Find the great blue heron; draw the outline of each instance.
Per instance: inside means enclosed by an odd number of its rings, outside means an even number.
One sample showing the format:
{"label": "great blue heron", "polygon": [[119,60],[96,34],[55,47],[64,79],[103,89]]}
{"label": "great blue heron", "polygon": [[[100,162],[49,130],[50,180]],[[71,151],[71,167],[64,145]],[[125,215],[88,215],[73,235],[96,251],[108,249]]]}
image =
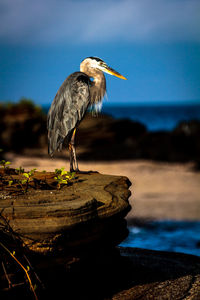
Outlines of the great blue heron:
{"label": "great blue heron", "polygon": [[[106,91],[106,81],[103,72],[116,76],[122,79],[126,79],[126,78],[110,67],[101,59],[96,57],[88,57],[82,61],[80,65],[80,72],[73,73],[67,77],[59,89],[52,103],[48,113],[48,119],[47,123],[48,133],[48,151],[51,157],[56,150],[61,150],[63,145],[67,143],[69,148],[70,162],[70,171],[79,171],[76,157],[75,146],[75,136],[76,128],[84,117],[85,114],[88,107],[96,104],[101,103]],[[93,80],[89,79],[93,77]]]}

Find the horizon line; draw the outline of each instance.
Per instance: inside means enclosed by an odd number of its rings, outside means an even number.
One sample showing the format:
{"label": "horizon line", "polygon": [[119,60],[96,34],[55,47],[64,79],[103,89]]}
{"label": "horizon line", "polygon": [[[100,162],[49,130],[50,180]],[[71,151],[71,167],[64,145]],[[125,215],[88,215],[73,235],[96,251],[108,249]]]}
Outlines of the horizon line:
{"label": "horizon line", "polygon": [[[163,101],[159,100],[140,101],[122,102],[124,101],[116,102],[111,102],[107,100],[104,100],[103,103],[104,106],[124,106],[128,107],[135,106],[173,106],[192,105],[200,105],[200,99],[193,99],[189,100],[177,100],[171,101],[167,100]],[[0,99],[0,103],[5,103],[7,102],[12,103],[16,103],[20,102],[21,99],[25,99],[29,100],[33,102],[33,104],[42,106],[49,105],[53,102],[51,101],[43,102],[42,100],[41,102],[30,98],[28,97],[22,97],[17,100],[13,100],[9,99],[5,100]]]}

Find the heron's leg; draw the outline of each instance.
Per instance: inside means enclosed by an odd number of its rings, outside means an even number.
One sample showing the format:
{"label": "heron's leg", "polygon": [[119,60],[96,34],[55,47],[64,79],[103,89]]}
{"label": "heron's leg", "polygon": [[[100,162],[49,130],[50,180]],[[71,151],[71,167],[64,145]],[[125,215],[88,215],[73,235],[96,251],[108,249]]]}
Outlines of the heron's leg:
{"label": "heron's leg", "polygon": [[75,171],[79,171],[78,164],[76,157],[75,143],[75,139],[76,127],[73,132],[71,140],[69,144],[70,160],[70,170],[72,173],[75,169]]}
{"label": "heron's leg", "polygon": [[74,171],[73,160],[73,156],[72,147],[70,143],[69,144],[69,151],[70,165],[70,172],[73,172]]}

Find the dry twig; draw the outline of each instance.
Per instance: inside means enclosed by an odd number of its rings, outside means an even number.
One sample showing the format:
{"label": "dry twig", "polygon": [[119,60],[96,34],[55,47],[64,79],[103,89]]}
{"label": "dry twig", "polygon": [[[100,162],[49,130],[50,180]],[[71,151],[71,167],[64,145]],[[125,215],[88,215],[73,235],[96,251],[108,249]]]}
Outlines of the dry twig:
{"label": "dry twig", "polygon": [[2,260],[2,267],[6,278],[8,282],[9,287],[8,285],[9,290],[11,287],[12,289],[12,284],[7,273],[5,266]]}
{"label": "dry twig", "polygon": [[10,251],[5,245],[0,242],[0,245],[6,252],[10,253],[9,254],[16,262],[23,270],[24,271],[29,283],[31,289],[34,295],[35,299],[36,300],[38,300],[38,298],[35,292],[34,288],[32,284],[32,282],[27,270],[15,256]]}

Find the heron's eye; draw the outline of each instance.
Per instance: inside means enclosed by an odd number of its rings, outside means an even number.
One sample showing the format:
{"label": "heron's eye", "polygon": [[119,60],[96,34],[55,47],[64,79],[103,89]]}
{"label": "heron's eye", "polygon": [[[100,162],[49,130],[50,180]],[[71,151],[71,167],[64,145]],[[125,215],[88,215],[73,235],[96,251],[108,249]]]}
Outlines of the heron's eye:
{"label": "heron's eye", "polygon": [[100,65],[100,66],[105,68],[106,67],[107,67],[106,63],[102,62]]}

